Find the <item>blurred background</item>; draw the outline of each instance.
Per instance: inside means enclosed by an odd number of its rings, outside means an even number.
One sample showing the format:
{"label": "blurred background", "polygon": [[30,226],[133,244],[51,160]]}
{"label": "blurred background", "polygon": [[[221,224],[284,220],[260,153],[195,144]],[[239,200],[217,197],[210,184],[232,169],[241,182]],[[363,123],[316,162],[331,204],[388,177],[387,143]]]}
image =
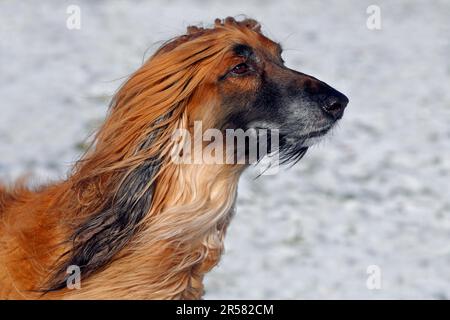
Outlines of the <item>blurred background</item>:
{"label": "blurred background", "polygon": [[[32,174],[34,184],[63,178],[84,149],[86,138],[104,118],[109,100],[122,81],[142,64],[163,41],[185,32],[186,25],[213,22],[214,18],[245,14],[261,21],[264,33],[285,46],[284,58],[288,66],[321,79],[347,95],[350,103],[343,120],[330,138],[311,149],[299,164],[274,176],[256,177],[256,170],[249,170],[241,180],[236,214],[226,239],[226,252],[217,268],[206,277],[206,299],[335,299],[339,298],[374,299],[450,299],[450,1],[300,1],[292,0],[260,1],[59,1],[0,1],[0,180],[9,182],[23,174]],[[81,11],[81,29],[67,29],[68,5],[78,5]],[[369,5],[379,6],[381,16],[381,29],[370,30],[367,26]],[[381,289],[366,284],[371,278],[369,266],[375,266],[381,276]]]}

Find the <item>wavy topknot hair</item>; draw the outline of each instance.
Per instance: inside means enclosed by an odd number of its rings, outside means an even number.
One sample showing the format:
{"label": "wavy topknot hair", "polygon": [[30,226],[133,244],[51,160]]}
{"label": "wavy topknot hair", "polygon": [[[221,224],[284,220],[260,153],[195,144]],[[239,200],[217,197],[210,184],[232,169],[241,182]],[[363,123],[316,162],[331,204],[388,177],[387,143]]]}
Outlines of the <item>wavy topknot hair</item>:
{"label": "wavy topknot hair", "polygon": [[201,36],[223,30],[225,28],[233,28],[246,29],[261,33],[261,26],[259,22],[255,20],[250,18],[246,18],[240,21],[235,19],[234,17],[228,17],[224,19],[216,18],[214,22],[214,26],[210,28],[192,25],[187,27],[187,34],[179,36],[165,43],[155,54],[162,52],[170,51],[181,44],[192,40]]}

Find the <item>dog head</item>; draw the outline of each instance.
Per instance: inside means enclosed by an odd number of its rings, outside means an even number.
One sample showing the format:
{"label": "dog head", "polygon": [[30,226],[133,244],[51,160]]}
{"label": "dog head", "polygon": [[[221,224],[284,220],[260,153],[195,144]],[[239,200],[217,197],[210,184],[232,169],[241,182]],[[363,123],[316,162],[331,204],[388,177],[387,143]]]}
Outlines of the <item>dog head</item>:
{"label": "dog head", "polygon": [[[260,26],[256,21],[249,19],[239,22],[232,18],[228,18],[223,21],[217,20],[215,29],[189,28],[189,36],[198,41],[202,37],[210,37],[215,34],[215,39],[220,39],[225,45],[221,55],[217,57],[216,63],[209,73],[204,83],[206,88],[201,96],[202,105],[191,113],[193,118],[211,124],[208,126],[223,129],[259,129],[278,130],[281,155],[287,161],[298,160],[317,139],[326,134],[343,115],[348,102],[347,97],[323,82],[313,77],[286,67],[281,56],[282,50],[280,45],[264,36],[260,31]],[[205,104],[205,95],[215,96],[215,103]]]}
{"label": "dog head", "polygon": [[97,149],[104,147],[104,154],[111,154],[109,146],[119,144],[128,155],[121,160],[111,159],[115,165],[128,166],[142,160],[166,154],[163,149],[170,144],[174,144],[170,137],[178,127],[193,131],[195,121],[201,121],[203,130],[214,129],[224,131],[228,129],[255,130],[263,129],[277,132],[279,142],[277,147],[284,161],[297,161],[303,156],[309,146],[319,137],[325,135],[342,116],[348,101],[347,97],[316,78],[288,68],[283,63],[281,46],[262,34],[259,23],[251,19],[239,21],[229,17],[224,20],[217,19],[213,28],[188,27],[187,34],[174,38],[163,45],[122,87],[113,99],[111,113],[97,138]]}

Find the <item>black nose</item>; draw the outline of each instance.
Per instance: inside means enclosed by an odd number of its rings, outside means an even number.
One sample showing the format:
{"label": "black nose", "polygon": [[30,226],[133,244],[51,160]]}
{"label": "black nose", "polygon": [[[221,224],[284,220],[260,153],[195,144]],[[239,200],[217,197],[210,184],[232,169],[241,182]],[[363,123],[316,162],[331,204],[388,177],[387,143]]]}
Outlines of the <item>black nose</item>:
{"label": "black nose", "polygon": [[349,101],[347,97],[343,94],[335,90],[330,88],[327,93],[323,104],[322,109],[335,120],[342,118],[344,111],[344,110],[347,105]]}

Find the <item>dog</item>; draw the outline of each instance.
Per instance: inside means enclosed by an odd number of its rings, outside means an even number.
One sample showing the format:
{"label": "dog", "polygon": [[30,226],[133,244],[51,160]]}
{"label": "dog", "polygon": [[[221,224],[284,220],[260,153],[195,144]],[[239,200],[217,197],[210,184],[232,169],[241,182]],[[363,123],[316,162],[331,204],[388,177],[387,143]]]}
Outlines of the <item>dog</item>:
{"label": "dog", "polygon": [[[282,47],[262,34],[260,23],[250,18],[239,20],[229,17],[223,20],[217,18],[211,27],[188,26],[187,33],[163,44],[120,88],[112,100],[107,118],[98,131],[92,143],[65,180],[30,190],[22,182],[9,187],[0,185],[0,297],[4,299],[200,299],[204,292],[202,281],[205,274],[217,264],[223,250],[223,240],[234,211],[238,180],[248,164],[199,164],[173,163],[170,156],[175,144],[172,133],[178,129],[192,131],[194,121],[201,121],[204,128],[233,129],[279,129],[279,153],[283,162],[296,162],[303,156],[315,138],[325,135],[343,115],[348,102],[347,97],[316,78],[287,68],[281,56]],[[74,287],[70,285],[74,275],[80,276]]]}

